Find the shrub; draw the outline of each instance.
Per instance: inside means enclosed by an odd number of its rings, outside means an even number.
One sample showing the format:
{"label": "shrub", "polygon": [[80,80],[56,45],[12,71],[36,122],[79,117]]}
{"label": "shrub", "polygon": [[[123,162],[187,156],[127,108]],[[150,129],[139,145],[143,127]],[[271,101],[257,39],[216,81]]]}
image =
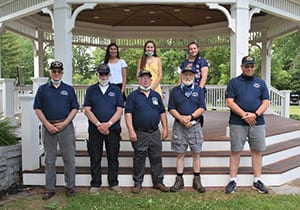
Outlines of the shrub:
{"label": "shrub", "polygon": [[3,113],[0,113],[0,146],[4,146],[17,144],[18,142],[17,131],[17,127],[12,125],[8,117],[4,116]]}
{"label": "shrub", "polygon": [[290,117],[290,119],[292,119],[300,121],[300,115],[295,114],[291,114]]}

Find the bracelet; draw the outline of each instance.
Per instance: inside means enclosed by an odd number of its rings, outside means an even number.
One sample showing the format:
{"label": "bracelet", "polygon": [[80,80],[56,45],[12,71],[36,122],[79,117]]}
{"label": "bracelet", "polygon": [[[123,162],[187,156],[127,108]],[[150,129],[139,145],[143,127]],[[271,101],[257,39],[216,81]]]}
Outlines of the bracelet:
{"label": "bracelet", "polygon": [[95,127],[99,127],[101,124],[98,120],[95,125],[97,126]]}
{"label": "bracelet", "polygon": [[114,123],[110,120],[108,123],[110,124],[110,126],[114,125],[112,124]]}
{"label": "bracelet", "polygon": [[255,111],[256,118],[260,117],[259,116]]}

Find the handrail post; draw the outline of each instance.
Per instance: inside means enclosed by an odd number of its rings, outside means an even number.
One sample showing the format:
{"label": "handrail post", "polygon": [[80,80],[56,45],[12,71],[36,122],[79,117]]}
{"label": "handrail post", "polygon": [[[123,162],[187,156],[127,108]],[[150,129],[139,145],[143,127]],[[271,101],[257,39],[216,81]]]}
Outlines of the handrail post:
{"label": "handrail post", "polygon": [[291,91],[289,90],[281,90],[280,93],[284,95],[282,105],[282,116],[288,118],[289,118],[290,112],[289,113],[290,104],[289,106],[290,100],[290,95]]}
{"label": "handrail post", "polygon": [[15,79],[5,79],[1,78],[0,81],[1,84],[2,82],[2,96],[1,100],[2,106],[1,105],[2,109],[1,111],[3,112],[4,116],[8,116],[12,125],[16,125],[16,121],[14,117],[14,96],[15,84],[14,86]]}
{"label": "handrail post", "polygon": [[22,169],[25,170],[33,170],[39,168],[40,164],[40,157],[42,148],[41,143],[39,137],[40,132],[39,127],[39,121],[34,112],[33,107],[34,95],[30,94],[25,94],[23,95],[19,95],[19,97],[21,104],[21,117],[22,115],[21,123],[21,127],[22,149]]}

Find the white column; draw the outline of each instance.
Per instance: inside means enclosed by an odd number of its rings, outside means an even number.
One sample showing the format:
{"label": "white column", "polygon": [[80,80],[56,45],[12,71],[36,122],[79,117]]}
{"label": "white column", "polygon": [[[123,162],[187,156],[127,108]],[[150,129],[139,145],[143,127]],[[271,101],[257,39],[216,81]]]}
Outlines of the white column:
{"label": "white column", "polygon": [[71,14],[72,10],[69,4],[65,3],[65,1],[58,0],[54,0],[54,49],[55,47],[54,54],[55,60],[58,60],[64,63],[64,71],[63,80],[67,83],[71,85],[72,85],[72,23]]}
{"label": "white column", "polygon": [[271,86],[271,68],[272,46],[273,41],[271,40],[267,40],[267,36],[266,31],[263,31],[262,36],[262,45],[261,60],[262,58],[261,65],[261,73],[262,79],[266,82],[267,86]]}
{"label": "white column", "polygon": [[34,77],[42,77],[44,76],[43,61],[44,56],[43,41],[43,31],[39,30],[36,30],[36,34],[38,38],[38,41],[34,40],[33,41],[34,59]]}
{"label": "white column", "polygon": [[19,99],[21,104],[21,111],[22,115],[21,126],[22,150],[22,170],[33,170],[39,168],[40,164],[40,158],[39,158],[43,151],[43,148],[39,138],[39,121],[34,112],[33,107],[34,95],[30,94],[24,95],[19,95]]}
{"label": "white column", "polygon": [[33,82],[33,95],[35,95],[40,85],[45,84],[47,81],[48,83],[48,78],[46,77],[34,77],[36,78],[31,78],[31,79]]}
{"label": "white column", "polygon": [[231,64],[230,69],[231,67],[230,74],[230,78],[236,77],[236,76],[241,74],[241,68],[240,66],[242,57],[248,54],[248,33],[250,28],[249,13],[249,2],[248,0],[245,0],[241,1],[236,1],[236,3],[231,5],[231,13],[234,27],[233,27],[235,31],[231,30],[230,41],[230,49],[231,53],[230,60]]}
{"label": "white column", "polygon": [[0,83],[2,83],[2,97],[1,101],[2,105],[2,111],[4,115],[9,117],[12,124],[16,126],[16,122],[14,116],[15,112],[14,108],[15,108],[14,104],[15,84],[14,86],[15,79],[0,79]]}

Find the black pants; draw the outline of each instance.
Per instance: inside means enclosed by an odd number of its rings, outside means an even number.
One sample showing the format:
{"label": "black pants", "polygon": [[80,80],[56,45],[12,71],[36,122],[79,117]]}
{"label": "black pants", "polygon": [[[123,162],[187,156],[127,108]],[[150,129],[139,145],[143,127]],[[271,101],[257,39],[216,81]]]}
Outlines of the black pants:
{"label": "black pants", "polygon": [[148,155],[150,163],[151,170],[151,174],[153,185],[158,183],[162,183],[163,179],[162,156],[162,145],[160,133],[159,129],[158,129],[152,133],[148,133],[144,132],[136,131],[138,141],[131,142],[134,149],[133,166],[133,178],[135,185],[142,185],[143,180],[145,171],[145,163],[147,155]]}
{"label": "black pants", "polygon": [[118,176],[119,164],[118,158],[120,147],[120,141],[121,139],[120,134],[121,130],[111,130],[109,135],[104,135],[98,132],[97,130],[89,128],[89,139],[87,144],[88,150],[90,157],[90,167],[92,180],[91,181],[91,187],[100,187],[102,184],[102,170],[101,163],[103,151],[103,142],[105,142],[105,146],[107,154],[108,168],[108,182],[109,186],[114,186],[119,184],[118,180]]}

